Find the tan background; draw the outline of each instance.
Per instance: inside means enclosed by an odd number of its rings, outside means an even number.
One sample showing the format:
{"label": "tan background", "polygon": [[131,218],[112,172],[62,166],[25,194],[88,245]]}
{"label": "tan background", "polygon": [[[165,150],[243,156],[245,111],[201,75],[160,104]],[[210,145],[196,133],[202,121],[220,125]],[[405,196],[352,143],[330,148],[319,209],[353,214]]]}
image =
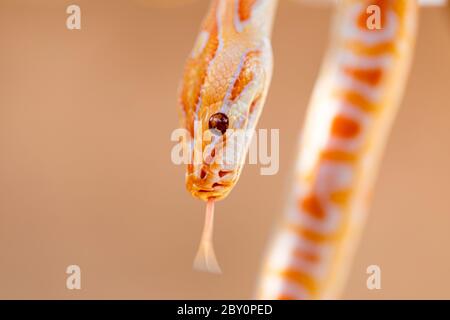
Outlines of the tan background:
{"label": "tan background", "polygon": [[[298,132],[327,41],[331,9],[306,7],[282,0],[278,13],[273,42],[276,64],[272,87],[259,128],[281,128],[281,169],[277,176],[260,176],[258,166],[247,166],[239,183],[228,199],[217,205],[216,250],[224,271],[222,276],[192,272],[191,265],[202,229],[204,204],[191,198],[184,190],[184,168],[175,166],[170,162],[170,132],[177,127],[176,91],[184,60],[193,43],[201,19],[206,9],[206,1],[199,1],[180,7],[164,8],[145,5],[146,0],[80,0],[76,2],[82,9],[82,31],[70,31],[65,28],[65,9],[72,1],[0,0],[0,298],[250,298],[255,285],[256,275],[271,226],[283,207],[295,148],[294,138]],[[416,56],[405,99],[390,140],[381,170],[373,205],[344,298],[450,298],[450,151],[450,85],[450,15],[442,9],[423,9]],[[72,263],[82,267],[82,291],[70,291],[65,288],[65,269]],[[366,266],[377,263],[382,269],[382,291],[366,290]]]}

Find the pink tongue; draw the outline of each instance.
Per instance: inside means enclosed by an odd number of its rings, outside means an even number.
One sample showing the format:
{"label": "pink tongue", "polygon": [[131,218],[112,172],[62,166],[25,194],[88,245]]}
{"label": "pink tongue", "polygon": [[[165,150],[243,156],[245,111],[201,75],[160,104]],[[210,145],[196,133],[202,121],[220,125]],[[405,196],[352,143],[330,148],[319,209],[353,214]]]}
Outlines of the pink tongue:
{"label": "pink tongue", "polygon": [[214,199],[209,199],[207,203],[206,209],[205,222],[200,244],[193,265],[196,270],[214,273],[220,274],[222,272],[215,255],[212,241],[213,235],[214,211]]}

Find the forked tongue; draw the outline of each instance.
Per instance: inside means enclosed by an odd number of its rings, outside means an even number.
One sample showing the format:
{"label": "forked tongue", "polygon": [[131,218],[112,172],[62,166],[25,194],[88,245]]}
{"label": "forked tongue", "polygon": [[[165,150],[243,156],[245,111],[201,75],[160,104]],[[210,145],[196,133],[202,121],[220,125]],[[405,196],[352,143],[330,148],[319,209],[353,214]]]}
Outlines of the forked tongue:
{"label": "forked tongue", "polygon": [[218,274],[222,273],[221,269],[217,261],[214,250],[212,241],[213,235],[214,213],[214,199],[209,199],[207,203],[206,209],[205,222],[200,244],[195,258],[193,266],[196,270],[214,273]]}

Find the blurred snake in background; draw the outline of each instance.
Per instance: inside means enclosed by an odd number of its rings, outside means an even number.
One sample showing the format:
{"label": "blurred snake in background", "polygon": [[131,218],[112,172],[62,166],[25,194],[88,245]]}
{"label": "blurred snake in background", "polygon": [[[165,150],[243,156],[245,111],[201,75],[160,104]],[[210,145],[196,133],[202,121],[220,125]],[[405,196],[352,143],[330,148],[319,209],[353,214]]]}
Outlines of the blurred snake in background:
{"label": "blurred snake in background", "polygon": [[[336,2],[336,13],[329,46],[307,112],[306,121],[302,132],[292,190],[284,214],[277,225],[272,242],[262,268],[257,293],[259,299],[335,299],[340,295],[367,211],[380,160],[388,135],[401,100],[411,64],[418,16],[418,3],[414,0],[342,0]],[[194,264],[195,268],[215,272],[221,272],[212,245],[214,202],[226,197],[238,181],[249,146],[248,142],[241,142],[234,150],[229,150],[229,132],[236,130],[254,130],[263,108],[269,88],[272,72],[271,31],[277,4],[277,0],[213,0],[193,49],[187,60],[180,88],[179,102],[182,125],[188,133],[185,143],[192,161],[187,165],[186,180],[187,189],[194,197],[207,202],[206,219],[201,242]],[[380,8],[381,28],[370,28],[368,23],[376,9]],[[232,152],[237,161],[225,164],[221,160],[225,152]],[[203,138],[206,132],[213,132],[208,141]]]}

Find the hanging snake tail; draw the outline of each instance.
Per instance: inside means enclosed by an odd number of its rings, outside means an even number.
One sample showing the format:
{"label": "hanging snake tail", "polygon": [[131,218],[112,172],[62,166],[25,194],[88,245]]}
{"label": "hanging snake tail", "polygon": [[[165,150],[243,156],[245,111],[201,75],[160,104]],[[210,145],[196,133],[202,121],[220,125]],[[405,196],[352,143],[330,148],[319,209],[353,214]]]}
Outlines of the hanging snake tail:
{"label": "hanging snake tail", "polygon": [[[264,299],[334,299],[339,297],[368,208],[380,158],[401,99],[410,67],[415,39],[418,10],[416,1],[408,0],[344,0],[339,2],[331,36],[331,45],[325,57],[309,106],[300,144],[292,194],[289,199],[285,213],[277,227],[263,267],[256,297]],[[381,19],[378,28],[374,19],[379,9]]]}

